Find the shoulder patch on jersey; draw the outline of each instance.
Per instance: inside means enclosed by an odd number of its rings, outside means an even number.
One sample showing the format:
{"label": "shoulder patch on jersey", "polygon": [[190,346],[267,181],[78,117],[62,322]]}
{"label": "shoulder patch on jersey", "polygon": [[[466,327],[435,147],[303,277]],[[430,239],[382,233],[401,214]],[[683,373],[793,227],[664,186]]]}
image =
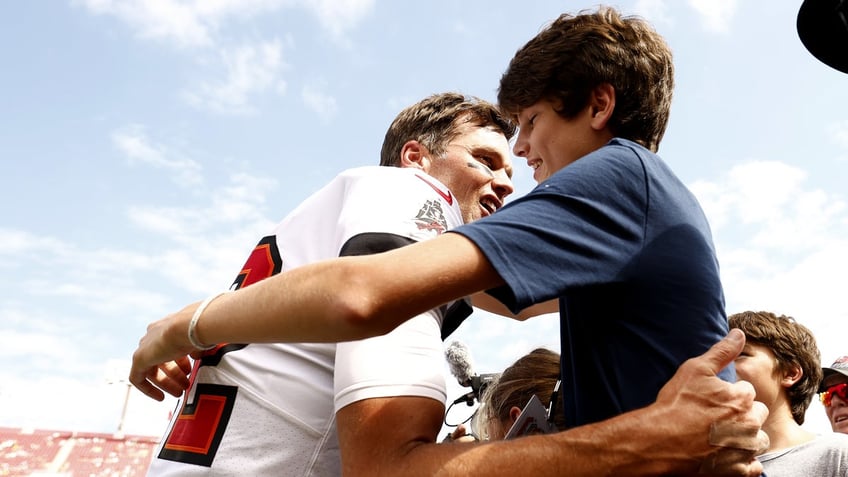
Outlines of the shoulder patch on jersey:
{"label": "shoulder patch on jersey", "polygon": [[442,234],[447,228],[447,223],[440,202],[435,200],[427,200],[419,211],[416,217],[413,219],[420,230],[433,230],[440,234]]}

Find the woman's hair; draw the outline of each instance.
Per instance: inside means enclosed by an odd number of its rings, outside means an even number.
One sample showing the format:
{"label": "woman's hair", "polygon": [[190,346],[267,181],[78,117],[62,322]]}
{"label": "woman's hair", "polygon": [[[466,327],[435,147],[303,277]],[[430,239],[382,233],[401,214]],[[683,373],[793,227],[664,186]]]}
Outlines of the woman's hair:
{"label": "woman's hair", "polygon": [[[519,359],[503,371],[497,380],[489,385],[483,393],[480,407],[473,422],[475,431],[481,439],[486,439],[495,434],[504,435],[508,429],[503,428],[510,418],[511,407],[523,408],[534,394],[546,405],[550,402],[552,393],[560,374],[560,355],[545,348],[537,348]],[[560,429],[565,429],[564,415],[560,403],[554,403],[554,424]]]}

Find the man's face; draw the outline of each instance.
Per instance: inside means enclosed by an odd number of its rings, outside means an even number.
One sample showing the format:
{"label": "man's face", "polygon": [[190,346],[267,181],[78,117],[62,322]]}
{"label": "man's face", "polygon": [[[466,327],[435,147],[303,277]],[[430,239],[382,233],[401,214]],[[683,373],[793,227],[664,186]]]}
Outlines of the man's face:
{"label": "man's face", "polygon": [[[825,406],[825,411],[833,431],[848,434],[848,401],[844,400],[835,393],[832,396],[830,406]],[[841,374],[835,374],[825,379],[824,384],[825,388],[842,383],[848,383],[848,377]]]}
{"label": "man's face", "polygon": [[512,150],[516,156],[526,158],[528,166],[534,170],[533,176],[537,183],[541,183],[554,173],[602,146],[612,137],[609,133],[595,131],[591,125],[591,110],[588,105],[573,118],[567,119],[561,116],[555,109],[555,104],[548,100],[541,100],[522,110],[518,115],[519,132]]}
{"label": "man's face", "polygon": [[447,145],[444,157],[430,159],[425,171],[448,187],[459,203],[465,224],[489,215],[502,206],[505,197],[515,190],[511,181],[512,171],[512,163],[509,153],[509,146],[505,136],[501,133],[495,130],[466,123],[460,126],[458,135]]}

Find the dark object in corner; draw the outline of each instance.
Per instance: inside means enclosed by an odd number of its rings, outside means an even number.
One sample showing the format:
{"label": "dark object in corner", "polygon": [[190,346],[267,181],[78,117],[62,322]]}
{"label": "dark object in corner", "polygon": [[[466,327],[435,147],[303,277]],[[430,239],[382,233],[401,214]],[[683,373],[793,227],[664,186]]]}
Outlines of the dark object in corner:
{"label": "dark object in corner", "polygon": [[814,57],[831,67],[848,74],[848,0],[804,0],[799,10],[796,24],[799,37],[806,48]]}

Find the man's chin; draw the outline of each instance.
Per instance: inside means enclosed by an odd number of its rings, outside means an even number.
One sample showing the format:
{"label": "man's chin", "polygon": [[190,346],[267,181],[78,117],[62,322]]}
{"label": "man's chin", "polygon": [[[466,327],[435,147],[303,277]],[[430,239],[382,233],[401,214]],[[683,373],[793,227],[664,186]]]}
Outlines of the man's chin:
{"label": "man's chin", "polygon": [[837,423],[832,423],[832,428],[834,432],[843,433],[848,434],[848,420],[843,420]]}

